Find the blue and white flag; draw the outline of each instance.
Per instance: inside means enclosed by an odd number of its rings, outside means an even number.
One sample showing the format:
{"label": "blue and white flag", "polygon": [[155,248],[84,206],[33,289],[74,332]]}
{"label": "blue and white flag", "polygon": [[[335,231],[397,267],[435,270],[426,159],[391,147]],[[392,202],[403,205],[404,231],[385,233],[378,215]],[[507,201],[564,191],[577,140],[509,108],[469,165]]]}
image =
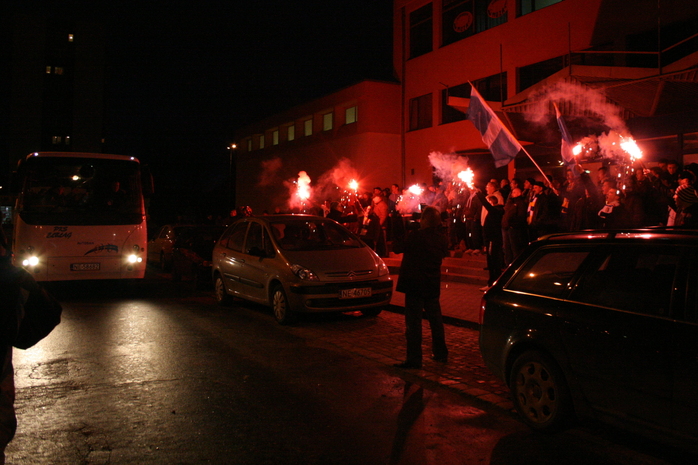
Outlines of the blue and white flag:
{"label": "blue and white flag", "polygon": [[572,141],[571,136],[559,110],[556,103],[554,105],[556,112],[556,116],[558,125],[561,133],[562,142],[561,143],[561,154],[562,158],[566,165],[574,165],[575,161],[573,153]]}
{"label": "blue and white flag", "polygon": [[474,86],[471,86],[471,98],[468,113],[468,119],[473,123],[480,133],[483,141],[488,147],[493,156],[496,167],[501,167],[506,165],[515,158],[518,153],[523,148],[520,144],[507,129],[491,108],[486,103]]}

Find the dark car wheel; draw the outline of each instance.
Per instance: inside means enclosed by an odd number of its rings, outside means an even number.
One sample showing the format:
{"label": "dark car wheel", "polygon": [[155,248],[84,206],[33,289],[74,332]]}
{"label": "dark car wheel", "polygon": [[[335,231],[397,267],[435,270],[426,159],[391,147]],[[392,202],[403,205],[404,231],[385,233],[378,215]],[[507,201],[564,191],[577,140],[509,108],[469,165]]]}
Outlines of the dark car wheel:
{"label": "dark car wheel", "polygon": [[524,422],[533,428],[540,431],[558,431],[570,422],[573,413],[571,397],[563,373],[554,360],[545,354],[537,351],[527,351],[518,357],[513,365],[510,380],[510,387],[513,401],[516,409]]}
{"label": "dark car wheel", "polygon": [[296,319],[296,314],[292,311],[284,290],[280,284],[274,287],[272,294],[272,306],[275,318],[279,324],[284,325],[293,323]]}
{"label": "dark car wheel", "polygon": [[367,317],[374,317],[380,314],[382,310],[381,308],[371,308],[373,309],[369,309],[361,310],[362,315],[366,316]]}
{"label": "dark car wheel", "polygon": [[219,305],[224,306],[230,305],[232,302],[232,298],[227,292],[225,285],[221,276],[217,275],[214,281],[214,287],[216,300]]}

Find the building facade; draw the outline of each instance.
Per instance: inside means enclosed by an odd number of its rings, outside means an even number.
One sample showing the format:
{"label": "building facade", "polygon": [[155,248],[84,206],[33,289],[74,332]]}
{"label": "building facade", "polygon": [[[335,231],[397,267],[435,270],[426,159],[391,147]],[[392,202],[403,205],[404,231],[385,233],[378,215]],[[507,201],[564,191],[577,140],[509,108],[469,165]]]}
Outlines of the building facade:
{"label": "building facade", "polygon": [[[578,161],[590,171],[608,161],[599,140],[616,133],[636,140],[648,164],[664,157],[688,164],[698,159],[698,4],[670,0],[395,0],[393,20],[393,65],[400,84],[379,84],[390,92],[370,92],[361,90],[378,84],[362,84],[273,117],[238,134],[238,203],[252,203],[254,188],[263,164],[276,157],[284,165],[286,179],[309,167],[317,177],[344,156],[370,178],[369,185],[436,183],[440,181],[430,154],[448,154],[467,161],[481,183],[493,177],[541,178],[543,174],[565,177],[560,152],[561,134],[555,117],[557,105],[574,141],[587,141],[589,146]],[[472,84],[526,149],[507,167],[495,168],[491,154],[467,116]],[[359,101],[358,125],[346,124],[344,111]],[[329,130],[322,125],[330,112],[333,118]]]}
{"label": "building facade", "polygon": [[367,80],[255,123],[239,131],[236,136],[236,146],[231,155],[231,166],[235,165],[236,193],[236,204],[251,206],[255,212],[293,209],[299,207],[294,197],[300,172],[307,174],[313,194],[304,205],[309,208],[330,199],[337,200],[348,188],[348,183],[355,179],[361,191],[400,182],[401,137],[400,118],[401,87],[396,83]]}
{"label": "building facade", "polygon": [[466,116],[472,82],[546,174],[556,174],[560,165],[560,134],[556,123],[554,105],[558,105],[575,140],[598,136],[610,130],[622,131],[636,139],[649,161],[666,157],[688,163],[698,154],[697,69],[698,61],[698,5],[678,1],[564,0],[398,0],[394,2],[394,65],[404,89],[403,110],[405,174],[407,184],[429,180],[432,170],[427,155],[432,152],[454,153],[465,157],[479,170],[481,178],[541,175],[527,156],[521,153],[507,168],[495,170],[482,139]]}

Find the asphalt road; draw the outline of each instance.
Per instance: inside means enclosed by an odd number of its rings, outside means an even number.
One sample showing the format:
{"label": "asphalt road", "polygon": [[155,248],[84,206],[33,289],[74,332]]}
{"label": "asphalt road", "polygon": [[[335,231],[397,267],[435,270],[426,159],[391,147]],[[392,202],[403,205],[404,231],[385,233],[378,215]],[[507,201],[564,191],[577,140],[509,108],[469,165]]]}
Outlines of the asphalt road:
{"label": "asphalt road", "polygon": [[218,308],[209,292],[195,292],[189,283],[176,284],[153,278],[128,290],[99,283],[73,283],[53,288],[64,305],[64,320],[51,335],[32,349],[15,353],[19,431],[7,451],[9,464],[120,464],[133,463],[194,464],[203,463],[248,464],[559,464],[670,464],[679,456],[660,457],[618,444],[585,428],[551,436],[534,434],[506,410],[452,390],[434,380],[401,370],[333,341],[379,332],[401,323],[399,315],[384,312],[376,318],[340,315],[307,318],[295,327],[278,326],[267,309],[252,305]]}

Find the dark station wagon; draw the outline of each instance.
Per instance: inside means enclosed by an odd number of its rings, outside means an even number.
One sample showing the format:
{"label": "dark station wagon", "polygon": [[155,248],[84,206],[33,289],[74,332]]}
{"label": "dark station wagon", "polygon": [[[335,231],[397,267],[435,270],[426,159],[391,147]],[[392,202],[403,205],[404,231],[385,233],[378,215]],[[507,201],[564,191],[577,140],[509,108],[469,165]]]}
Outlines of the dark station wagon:
{"label": "dark station wagon", "polygon": [[514,405],[523,420],[536,430],[555,430],[567,425],[576,417],[594,417],[632,431],[695,450],[698,439],[698,231],[650,229],[626,231],[590,231],[552,235],[535,242],[504,272],[482,299],[480,322],[480,350],[486,364],[493,373],[509,385]]}

